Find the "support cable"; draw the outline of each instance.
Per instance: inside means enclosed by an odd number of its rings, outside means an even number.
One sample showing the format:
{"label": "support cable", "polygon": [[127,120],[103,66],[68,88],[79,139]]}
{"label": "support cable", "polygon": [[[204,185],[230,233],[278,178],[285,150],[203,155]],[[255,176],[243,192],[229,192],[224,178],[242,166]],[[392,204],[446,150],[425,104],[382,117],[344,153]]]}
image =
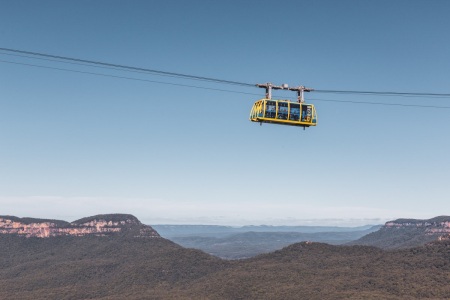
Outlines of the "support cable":
{"label": "support cable", "polygon": [[245,86],[254,86],[254,84],[240,82],[220,79],[200,76],[178,73],[151,69],[124,65],[115,64],[97,61],[94,61],[63,56],[59,56],[48,54],[33,52],[20,50],[5,48],[0,48],[0,50],[4,51],[24,54],[43,57],[52,58],[57,59],[84,63],[118,68],[125,69],[140,71],[151,73],[166,75],[174,76],[182,78],[201,80],[220,83],[231,84]]}
{"label": "support cable", "polygon": [[[28,56],[26,57],[36,59],[36,57],[45,58],[52,61],[63,62],[71,61],[83,65],[94,66],[92,65],[107,67],[116,69],[137,71],[141,72],[187,79],[207,81],[216,83],[238,85],[248,87],[255,87],[255,84],[229,80],[186,74],[145,68],[110,63],[76,58],[70,57],[60,56],[42,53],[0,47],[1,51],[20,54],[31,55],[32,57]],[[346,94],[372,95],[381,96],[410,97],[427,97],[446,98],[450,98],[450,93],[413,92],[378,91],[338,90],[314,89],[314,92],[321,93]],[[1,54],[9,55],[5,53],[0,53]]]}
{"label": "support cable", "polygon": [[[24,63],[15,62],[0,60],[0,63],[4,63],[24,66],[31,67],[48,69],[82,74],[91,75],[121,79],[137,81],[168,85],[184,87],[223,92],[251,95],[260,96],[260,94],[256,93],[243,92],[239,91],[213,88],[198,86],[182,84],[159,81],[145,79],[132,77],[122,76],[92,72],[84,71],[53,67]],[[411,104],[392,103],[374,102],[356,101],[346,100],[326,99],[312,98],[311,100],[317,101],[332,102],[342,103],[361,104],[379,105],[386,106],[393,106],[416,107],[427,108],[446,109],[450,109],[450,106],[419,105]],[[287,97],[277,96],[277,98],[293,98],[291,97]]]}

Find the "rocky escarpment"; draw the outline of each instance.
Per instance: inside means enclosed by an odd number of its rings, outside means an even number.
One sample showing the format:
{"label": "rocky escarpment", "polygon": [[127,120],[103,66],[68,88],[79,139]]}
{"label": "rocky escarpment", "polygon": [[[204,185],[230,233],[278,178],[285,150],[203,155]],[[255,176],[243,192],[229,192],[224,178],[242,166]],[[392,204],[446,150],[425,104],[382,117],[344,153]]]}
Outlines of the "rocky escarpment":
{"label": "rocky escarpment", "polygon": [[348,244],[369,245],[387,249],[404,248],[419,246],[431,242],[438,240],[446,240],[450,234],[450,216],[440,216],[428,220],[408,219],[399,219],[392,221],[386,222],[384,226],[377,231],[367,235],[358,240],[354,241]]}
{"label": "rocky escarpment", "polygon": [[450,233],[450,217],[446,216],[441,216],[426,220],[406,219],[400,219],[393,221],[387,222],[385,225],[386,228],[400,228],[404,227],[420,228],[424,229],[425,234],[430,235],[439,234],[437,235],[443,234]]}
{"label": "rocky escarpment", "polygon": [[97,236],[120,235],[124,235],[136,237],[159,238],[159,234],[151,227],[143,224],[135,217],[131,215],[121,214],[111,214],[107,215],[98,215],[74,221],[70,223],[65,221],[44,219],[22,218],[11,216],[0,216],[0,234],[12,234],[27,237],[37,237],[42,238],[60,236],[81,236],[92,235]]}

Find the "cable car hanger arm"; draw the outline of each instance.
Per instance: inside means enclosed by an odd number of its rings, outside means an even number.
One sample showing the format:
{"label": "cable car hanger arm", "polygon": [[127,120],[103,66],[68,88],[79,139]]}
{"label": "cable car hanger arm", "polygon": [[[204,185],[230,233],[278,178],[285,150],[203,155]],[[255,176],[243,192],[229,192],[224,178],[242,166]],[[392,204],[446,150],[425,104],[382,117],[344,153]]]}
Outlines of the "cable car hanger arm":
{"label": "cable car hanger arm", "polygon": [[310,92],[315,90],[311,88],[306,88],[305,86],[291,87],[288,86],[288,84],[283,84],[279,86],[274,85],[271,83],[266,83],[264,84],[256,84],[257,87],[264,88],[266,89],[266,99],[272,99],[272,89],[275,90],[284,90],[297,91],[297,101],[300,103],[304,103],[304,92]]}

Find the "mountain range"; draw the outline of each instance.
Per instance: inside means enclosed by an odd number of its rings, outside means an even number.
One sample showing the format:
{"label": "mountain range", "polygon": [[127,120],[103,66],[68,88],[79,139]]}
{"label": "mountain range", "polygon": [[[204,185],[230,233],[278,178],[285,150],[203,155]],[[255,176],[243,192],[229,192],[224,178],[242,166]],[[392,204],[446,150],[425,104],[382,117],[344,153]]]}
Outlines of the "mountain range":
{"label": "mountain range", "polygon": [[[242,260],[224,260],[194,249],[187,249],[159,236],[153,228],[142,224],[131,215],[100,215],[79,220],[72,223],[44,220],[45,228],[56,227],[85,230],[83,234],[78,231],[38,231],[39,219],[25,219],[3,216],[0,237],[0,299],[450,299],[450,239],[447,239],[446,227],[441,227],[441,218],[436,224],[426,225],[425,234],[433,232],[434,241],[410,248],[386,250],[371,246],[351,245],[339,246],[313,242],[296,243],[277,251]],[[435,230],[430,225],[443,230],[441,235],[434,235]],[[385,229],[394,230],[399,226],[386,225]],[[29,232],[39,232],[34,236]]]}

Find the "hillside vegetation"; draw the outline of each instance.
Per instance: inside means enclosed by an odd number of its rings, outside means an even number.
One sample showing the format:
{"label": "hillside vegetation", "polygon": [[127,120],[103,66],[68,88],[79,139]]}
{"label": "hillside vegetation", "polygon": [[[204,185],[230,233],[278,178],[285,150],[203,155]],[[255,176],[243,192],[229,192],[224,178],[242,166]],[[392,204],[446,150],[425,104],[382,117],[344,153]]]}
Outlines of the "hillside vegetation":
{"label": "hillside vegetation", "polygon": [[0,241],[0,299],[86,299],[90,298],[121,299],[128,298],[129,293],[138,299],[149,292],[166,296],[170,295],[169,290],[176,286],[186,286],[191,282],[228,267],[228,263],[198,250],[185,249],[165,239],[112,237],[99,237],[93,236],[77,237],[29,238],[1,235]]}
{"label": "hillside vegetation", "polygon": [[120,235],[103,237],[93,236],[74,237],[28,238],[11,235],[0,235],[0,299],[428,299],[450,299],[450,241],[443,241],[412,249],[388,251],[366,246],[335,246],[318,243],[303,243],[295,244],[278,251],[246,260],[226,261],[213,257],[198,250],[186,249],[162,238],[133,238]]}

